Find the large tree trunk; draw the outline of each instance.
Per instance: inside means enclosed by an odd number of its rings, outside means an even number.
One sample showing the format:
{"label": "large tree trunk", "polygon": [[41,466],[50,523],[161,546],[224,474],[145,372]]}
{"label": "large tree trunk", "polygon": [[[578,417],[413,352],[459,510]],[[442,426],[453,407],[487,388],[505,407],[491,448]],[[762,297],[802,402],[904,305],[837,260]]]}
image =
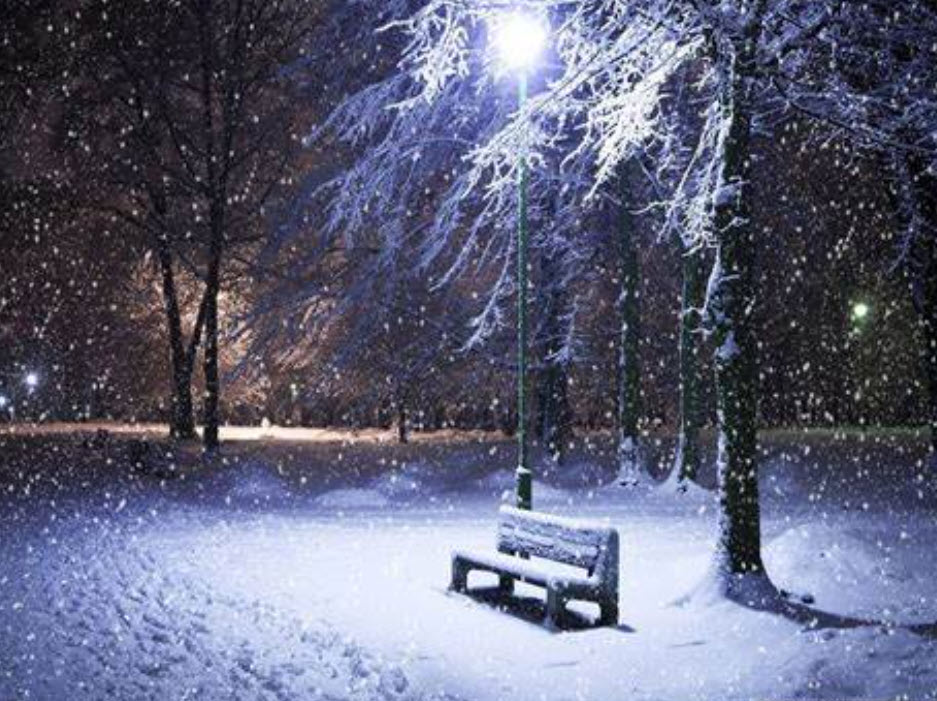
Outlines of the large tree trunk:
{"label": "large tree trunk", "polygon": [[721,55],[723,88],[720,103],[724,128],[721,147],[721,186],[714,199],[714,222],[716,241],[716,260],[710,280],[707,298],[707,314],[716,347],[715,360],[719,434],[718,445],[719,535],[714,560],[714,584],[719,594],[753,603],[750,599],[770,590],[761,556],[761,543],[756,434],[757,387],[755,330],[752,325],[756,294],[754,267],[754,234],[750,220],[751,175],[750,145],[754,73],[756,69],[754,47],[760,28],[760,17],[750,21],[743,36],[733,40],[733,55]]}
{"label": "large tree trunk", "polygon": [[[224,245],[226,188],[226,174],[231,152],[230,124],[224,124],[227,138],[219,140],[216,135],[215,112],[216,84],[216,49],[213,33],[213,9],[211,0],[204,0],[197,5],[201,67],[201,102],[204,140],[205,188],[208,210],[209,242],[206,281],[205,341],[203,370],[205,382],[203,446],[206,452],[214,452],[219,446],[219,397],[220,391],[219,362],[218,299],[220,292],[221,259]],[[222,123],[229,115],[229,104],[222,103]]]}
{"label": "large tree trunk", "polygon": [[406,401],[402,398],[398,398],[396,402],[397,416],[397,425],[398,443],[403,444],[407,444],[409,440],[409,430],[408,415]]}
{"label": "large tree trunk", "polygon": [[[164,241],[158,245],[158,256],[161,270],[163,299],[169,337],[172,372],[172,382],[170,426],[170,437],[177,439],[189,439],[195,437],[195,421],[191,387],[193,364],[184,344],[182,324],[175,282],[171,253]],[[199,335],[201,330],[198,324],[192,334]],[[198,342],[196,337],[193,342]]]}
{"label": "large tree trunk", "polygon": [[932,468],[937,470],[937,293],[934,293],[929,301],[929,308],[923,319],[923,324],[925,340],[924,359],[928,381],[928,420],[930,428],[931,450],[931,455],[930,459]]}
{"label": "large tree trunk", "polygon": [[564,348],[565,328],[562,318],[567,314],[566,293],[561,279],[562,271],[556,256],[547,253],[541,258],[542,278],[549,287],[545,312],[542,369],[538,377],[538,434],[550,457],[556,464],[561,464],[570,435],[570,410],[568,396],[568,361],[563,352]]}
{"label": "large tree trunk", "polygon": [[927,419],[930,429],[931,451],[931,463],[937,469],[937,176],[923,157],[896,154],[894,160],[898,213],[903,231],[901,252],[909,275],[913,303],[919,317],[923,338],[922,359],[928,383]]}
{"label": "large tree trunk", "polygon": [[[210,257],[206,282],[205,344],[204,353],[204,372],[205,386],[203,446],[209,452],[216,450],[219,445],[219,401],[220,389],[219,366],[218,299],[220,288],[221,242],[221,233],[213,231]],[[220,223],[212,226],[220,228]]]}
{"label": "large tree trunk", "polygon": [[550,458],[557,464],[562,464],[570,437],[570,412],[568,396],[568,364],[562,360],[546,360],[540,387],[540,410],[539,433]]}
{"label": "large tree trunk", "polygon": [[620,294],[620,330],[618,366],[618,460],[619,482],[624,485],[634,485],[639,482],[643,471],[642,451],[639,441],[640,394],[639,345],[639,265],[633,219],[629,210],[630,190],[626,169],[623,169],[620,182],[622,199],[619,216]]}
{"label": "large tree trunk", "polygon": [[672,479],[681,490],[697,480],[700,463],[699,437],[701,418],[700,395],[700,335],[701,327],[699,311],[704,304],[704,258],[701,250],[686,250],[681,243],[682,263],[682,285],[679,350],[680,364],[680,423]]}

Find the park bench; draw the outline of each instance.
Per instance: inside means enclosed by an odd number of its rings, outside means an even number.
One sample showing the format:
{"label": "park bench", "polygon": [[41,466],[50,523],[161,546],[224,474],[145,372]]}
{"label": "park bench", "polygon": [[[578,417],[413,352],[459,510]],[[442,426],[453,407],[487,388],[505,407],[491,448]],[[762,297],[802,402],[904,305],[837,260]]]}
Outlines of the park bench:
{"label": "park bench", "polygon": [[[518,580],[545,588],[547,593],[547,621],[556,626],[562,617],[567,602],[574,599],[595,602],[600,606],[600,625],[616,625],[618,621],[619,538],[616,529],[596,524],[502,505],[498,524],[497,552],[455,551],[452,556],[451,590],[466,593],[469,572],[474,570],[491,572],[499,575],[499,589],[504,596],[513,593],[514,581]],[[551,563],[560,563],[572,567],[558,568]]]}

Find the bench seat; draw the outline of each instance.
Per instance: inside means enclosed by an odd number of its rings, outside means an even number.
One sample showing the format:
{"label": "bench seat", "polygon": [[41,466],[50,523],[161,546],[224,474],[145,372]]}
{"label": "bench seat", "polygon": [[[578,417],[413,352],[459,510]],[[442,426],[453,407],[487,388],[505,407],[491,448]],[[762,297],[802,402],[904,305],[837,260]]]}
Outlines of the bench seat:
{"label": "bench seat", "polygon": [[572,599],[591,601],[599,604],[602,624],[618,624],[618,533],[606,526],[503,506],[500,513],[496,552],[458,549],[452,553],[452,576],[450,589],[461,592],[467,591],[468,573],[474,570],[491,572],[499,575],[499,587],[504,595],[512,594],[514,582],[519,581],[545,588],[547,593],[547,616],[550,623],[557,624],[565,609],[566,602]]}
{"label": "bench seat", "polygon": [[598,588],[600,583],[597,577],[566,572],[570,567],[556,567],[549,561],[525,559],[503,553],[461,549],[453,552],[453,562],[459,561],[469,566],[471,570],[485,571],[509,575],[515,580],[543,587],[566,591],[574,598],[582,592],[591,592]]}

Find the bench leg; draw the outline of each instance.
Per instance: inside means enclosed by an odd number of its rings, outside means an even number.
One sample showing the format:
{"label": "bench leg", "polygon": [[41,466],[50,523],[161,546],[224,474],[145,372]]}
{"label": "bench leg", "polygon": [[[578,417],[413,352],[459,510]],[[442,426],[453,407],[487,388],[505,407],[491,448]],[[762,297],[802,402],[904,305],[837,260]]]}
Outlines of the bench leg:
{"label": "bench leg", "polygon": [[459,558],[453,558],[452,563],[452,567],[450,589],[457,592],[465,592],[467,589],[467,579],[470,568],[466,562]]}
{"label": "bench leg", "polygon": [[514,591],[514,578],[509,575],[501,574],[499,576],[499,586],[498,584],[499,593],[503,596],[510,596]]}
{"label": "bench leg", "polygon": [[563,615],[565,608],[565,600],[561,593],[551,588],[547,588],[547,623],[555,626],[559,624]]}
{"label": "bench leg", "polygon": [[600,614],[599,625],[606,626],[617,626],[619,621],[619,609],[617,601],[606,600],[599,602],[600,610]]}

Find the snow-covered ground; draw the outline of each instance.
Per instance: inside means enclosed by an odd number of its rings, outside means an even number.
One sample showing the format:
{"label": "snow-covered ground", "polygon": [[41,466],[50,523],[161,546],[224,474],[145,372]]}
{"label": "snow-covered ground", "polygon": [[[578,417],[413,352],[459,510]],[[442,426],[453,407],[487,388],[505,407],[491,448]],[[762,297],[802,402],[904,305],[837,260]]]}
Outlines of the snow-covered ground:
{"label": "snow-covered ground", "polygon": [[[648,486],[626,489],[601,483],[613,473],[602,454],[579,453],[563,471],[535,485],[535,508],[609,521],[622,534],[621,623],[617,628],[591,628],[588,604],[573,629],[557,633],[540,625],[542,591],[519,585],[519,597],[502,612],[485,600],[447,593],[451,548],[492,546],[498,501],[511,482],[509,450],[500,442],[369,446],[332,441],[310,449],[266,443],[228,447],[226,461],[202,467],[179,456],[158,459],[156,474],[129,472],[123,437],[103,446],[57,434],[0,438],[0,699],[626,699],[937,698],[937,518],[937,496],[915,440],[885,436],[781,435],[766,439],[763,479],[765,558],[775,583],[799,596],[811,594],[818,619],[816,627],[732,604],[674,606],[703,577],[712,547],[715,514],[710,493],[676,495]],[[163,469],[166,462],[179,464],[181,476]]]}

